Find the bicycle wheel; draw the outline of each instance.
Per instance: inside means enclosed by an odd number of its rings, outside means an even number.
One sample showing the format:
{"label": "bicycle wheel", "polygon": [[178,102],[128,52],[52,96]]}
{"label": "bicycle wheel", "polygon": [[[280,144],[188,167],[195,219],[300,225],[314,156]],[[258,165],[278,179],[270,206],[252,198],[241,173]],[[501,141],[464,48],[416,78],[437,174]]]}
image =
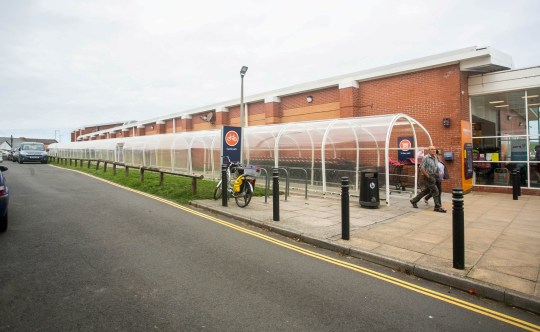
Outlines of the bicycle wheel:
{"label": "bicycle wheel", "polygon": [[253,194],[253,188],[250,182],[246,181],[246,184],[244,189],[241,193],[234,197],[237,205],[242,208],[246,207],[250,202]]}
{"label": "bicycle wheel", "polygon": [[219,182],[215,188],[213,194],[214,200],[216,200],[220,198],[222,194],[222,181],[219,181]]}

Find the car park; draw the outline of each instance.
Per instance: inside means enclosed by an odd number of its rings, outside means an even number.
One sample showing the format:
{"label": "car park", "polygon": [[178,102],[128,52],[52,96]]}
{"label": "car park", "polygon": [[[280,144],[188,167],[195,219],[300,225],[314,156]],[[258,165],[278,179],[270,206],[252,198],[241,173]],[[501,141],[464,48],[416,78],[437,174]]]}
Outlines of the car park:
{"label": "car park", "polygon": [[3,173],[9,169],[7,167],[0,165],[0,232],[4,232],[7,230],[8,222],[8,212],[9,194],[9,190],[6,183]]}
{"label": "car park", "polygon": [[23,142],[20,146],[16,151],[13,156],[13,161],[17,161],[21,164],[25,162],[36,162],[47,163],[48,159],[48,154],[45,147],[44,143],[34,142]]}

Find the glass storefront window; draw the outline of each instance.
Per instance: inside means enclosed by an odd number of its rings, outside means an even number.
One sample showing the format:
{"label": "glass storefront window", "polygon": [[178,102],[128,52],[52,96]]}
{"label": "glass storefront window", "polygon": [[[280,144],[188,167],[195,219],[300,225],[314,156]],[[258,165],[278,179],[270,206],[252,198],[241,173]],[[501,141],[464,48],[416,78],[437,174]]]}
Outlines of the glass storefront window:
{"label": "glass storefront window", "polygon": [[511,186],[511,179],[510,175],[513,170],[519,170],[521,175],[521,186],[540,188],[540,156],[539,137],[540,122],[539,118],[540,96],[540,88],[507,92],[481,96],[471,97],[472,113],[473,149],[474,185]]}

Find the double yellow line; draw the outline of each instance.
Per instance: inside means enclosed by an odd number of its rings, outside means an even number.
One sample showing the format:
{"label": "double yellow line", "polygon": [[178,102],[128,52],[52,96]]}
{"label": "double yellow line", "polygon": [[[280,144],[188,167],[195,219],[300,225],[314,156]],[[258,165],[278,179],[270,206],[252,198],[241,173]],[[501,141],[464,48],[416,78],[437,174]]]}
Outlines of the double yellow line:
{"label": "double yellow line", "polygon": [[540,326],[489,309],[481,306],[446,295],[396,278],[365,268],[308,250],[292,244],[287,243],[231,223],[186,207],[162,198],[127,187],[118,184],[77,170],[71,170],[85,175],[109,184],[161,202],[190,213],[230,228],[266,241],[274,244],[323,261],[364,274],[395,285],[445,302],[492,318],[518,327],[528,331],[540,331]]}

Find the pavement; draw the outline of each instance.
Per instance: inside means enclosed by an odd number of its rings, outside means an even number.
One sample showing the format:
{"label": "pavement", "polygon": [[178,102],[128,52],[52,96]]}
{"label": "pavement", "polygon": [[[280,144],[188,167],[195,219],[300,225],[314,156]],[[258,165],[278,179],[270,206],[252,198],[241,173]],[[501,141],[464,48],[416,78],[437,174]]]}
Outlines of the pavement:
{"label": "pavement", "polygon": [[223,207],[221,200],[203,200],[191,201],[192,205],[234,218],[310,244],[359,258],[425,279],[430,280],[536,313],[540,313],[540,196],[521,195],[516,201],[511,194],[472,192],[464,196],[465,253],[465,266],[463,270],[453,268],[452,205],[452,194],[444,193],[442,197],[443,206],[449,213],[433,212],[433,200],[426,206],[423,200],[418,203],[419,209],[411,208],[409,193],[393,193],[390,207],[382,201],[379,208],[362,208],[357,197],[350,196],[350,240],[341,240],[341,197],[334,195],[309,194],[308,199],[291,191],[291,195],[286,200],[280,195],[280,221],[273,221],[272,197],[265,203],[265,197],[254,197],[246,208],[239,208],[232,199],[227,207]]}

